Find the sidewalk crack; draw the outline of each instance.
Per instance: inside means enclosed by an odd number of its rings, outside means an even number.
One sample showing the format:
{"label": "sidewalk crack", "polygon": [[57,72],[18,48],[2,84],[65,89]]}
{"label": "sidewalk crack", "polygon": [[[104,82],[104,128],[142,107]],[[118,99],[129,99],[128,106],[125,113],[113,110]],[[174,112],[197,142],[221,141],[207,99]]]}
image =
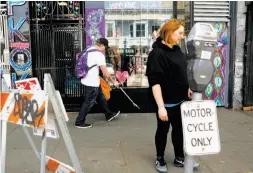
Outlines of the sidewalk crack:
{"label": "sidewalk crack", "polygon": [[127,172],[130,173],[129,170],[129,169],[126,157],[123,151],[123,146],[121,141],[119,141],[120,151],[122,155],[124,161],[123,165],[120,166],[125,166],[127,168]]}

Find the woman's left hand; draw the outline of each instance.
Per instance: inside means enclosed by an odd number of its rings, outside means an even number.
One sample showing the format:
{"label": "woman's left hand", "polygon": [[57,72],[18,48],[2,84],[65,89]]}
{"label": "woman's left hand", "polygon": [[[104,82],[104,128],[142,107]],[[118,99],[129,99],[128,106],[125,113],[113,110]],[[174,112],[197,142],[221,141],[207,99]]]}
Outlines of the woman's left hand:
{"label": "woman's left hand", "polygon": [[191,89],[189,87],[188,92],[188,98],[191,99],[192,97],[192,93],[193,93]]}

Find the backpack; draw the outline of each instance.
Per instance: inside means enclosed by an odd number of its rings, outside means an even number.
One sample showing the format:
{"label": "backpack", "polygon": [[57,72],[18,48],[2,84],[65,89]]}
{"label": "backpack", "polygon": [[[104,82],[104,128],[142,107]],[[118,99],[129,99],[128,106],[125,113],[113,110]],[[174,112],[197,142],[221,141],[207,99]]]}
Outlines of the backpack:
{"label": "backpack", "polygon": [[93,52],[100,51],[96,49],[92,49],[88,50],[86,49],[84,50],[80,53],[76,55],[76,61],[75,70],[75,74],[77,78],[82,78],[86,77],[86,74],[87,76],[89,70],[98,65],[95,65],[97,64],[90,66],[92,67],[88,67],[87,62],[88,57],[88,53]]}

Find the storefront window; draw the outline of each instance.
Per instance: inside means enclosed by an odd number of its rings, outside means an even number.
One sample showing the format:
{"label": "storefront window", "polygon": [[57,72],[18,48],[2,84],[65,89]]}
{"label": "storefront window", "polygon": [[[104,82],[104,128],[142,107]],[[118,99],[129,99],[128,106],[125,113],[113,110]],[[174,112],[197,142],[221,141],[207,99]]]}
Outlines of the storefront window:
{"label": "storefront window", "polygon": [[[146,64],[149,52],[152,50],[152,45],[157,37],[158,30],[162,24],[172,18],[173,14],[173,1],[105,1],[104,4],[106,29],[105,34],[109,42],[111,49],[107,56],[107,66],[110,70],[111,74],[115,75],[114,77],[124,84],[125,87],[148,87],[147,77],[145,76],[146,68]],[[180,7],[178,17],[180,18],[184,18],[184,13],[180,13],[184,7],[184,2],[180,2],[179,7]]]}
{"label": "storefront window", "polygon": [[146,29],[146,24],[138,24],[140,23],[136,24],[136,37],[145,37],[146,35],[146,31],[145,27]]}
{"label": "storefront window", "polygon": [[106,22],[106,37],[114,37],[115,26],[115,22]]}
{"label": "storefront window", "polygon": [[133,38],[134,34],[134,32],[133,25],[130,25],[130,37]]}

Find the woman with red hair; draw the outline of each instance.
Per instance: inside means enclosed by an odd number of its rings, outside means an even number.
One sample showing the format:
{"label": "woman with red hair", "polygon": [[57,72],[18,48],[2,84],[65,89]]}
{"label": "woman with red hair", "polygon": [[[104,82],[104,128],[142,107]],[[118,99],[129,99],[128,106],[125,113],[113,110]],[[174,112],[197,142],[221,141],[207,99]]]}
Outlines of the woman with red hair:
{"label": "woman with red hair", "polygon": [[[178,45],[177,45],[184,36],[184,22],[174,19],[172,19],[164,24],[160,31],[160,35],[153,45],[153,50],[150,52],[147,63],[147,69],[146,74],[148,78],[150,91],[154,102],[157,119],[157,129],[155,137],[155,142],[157,155],[156,162],[156,168],[158,172],[163,173],[167,172],[166,162],[164,156],[167,140],[167,135],[171,123],[172,129],[172,142],[173,144],[175,157],[174,162],[174,166],[179,167],[184,167],[183,134],[180,106],[182,102],[191,98],[192,91],[189,88],[186,69],[187,67],[186,57]],[[199,163],[194,163],[194,167],[198,167]]]}

